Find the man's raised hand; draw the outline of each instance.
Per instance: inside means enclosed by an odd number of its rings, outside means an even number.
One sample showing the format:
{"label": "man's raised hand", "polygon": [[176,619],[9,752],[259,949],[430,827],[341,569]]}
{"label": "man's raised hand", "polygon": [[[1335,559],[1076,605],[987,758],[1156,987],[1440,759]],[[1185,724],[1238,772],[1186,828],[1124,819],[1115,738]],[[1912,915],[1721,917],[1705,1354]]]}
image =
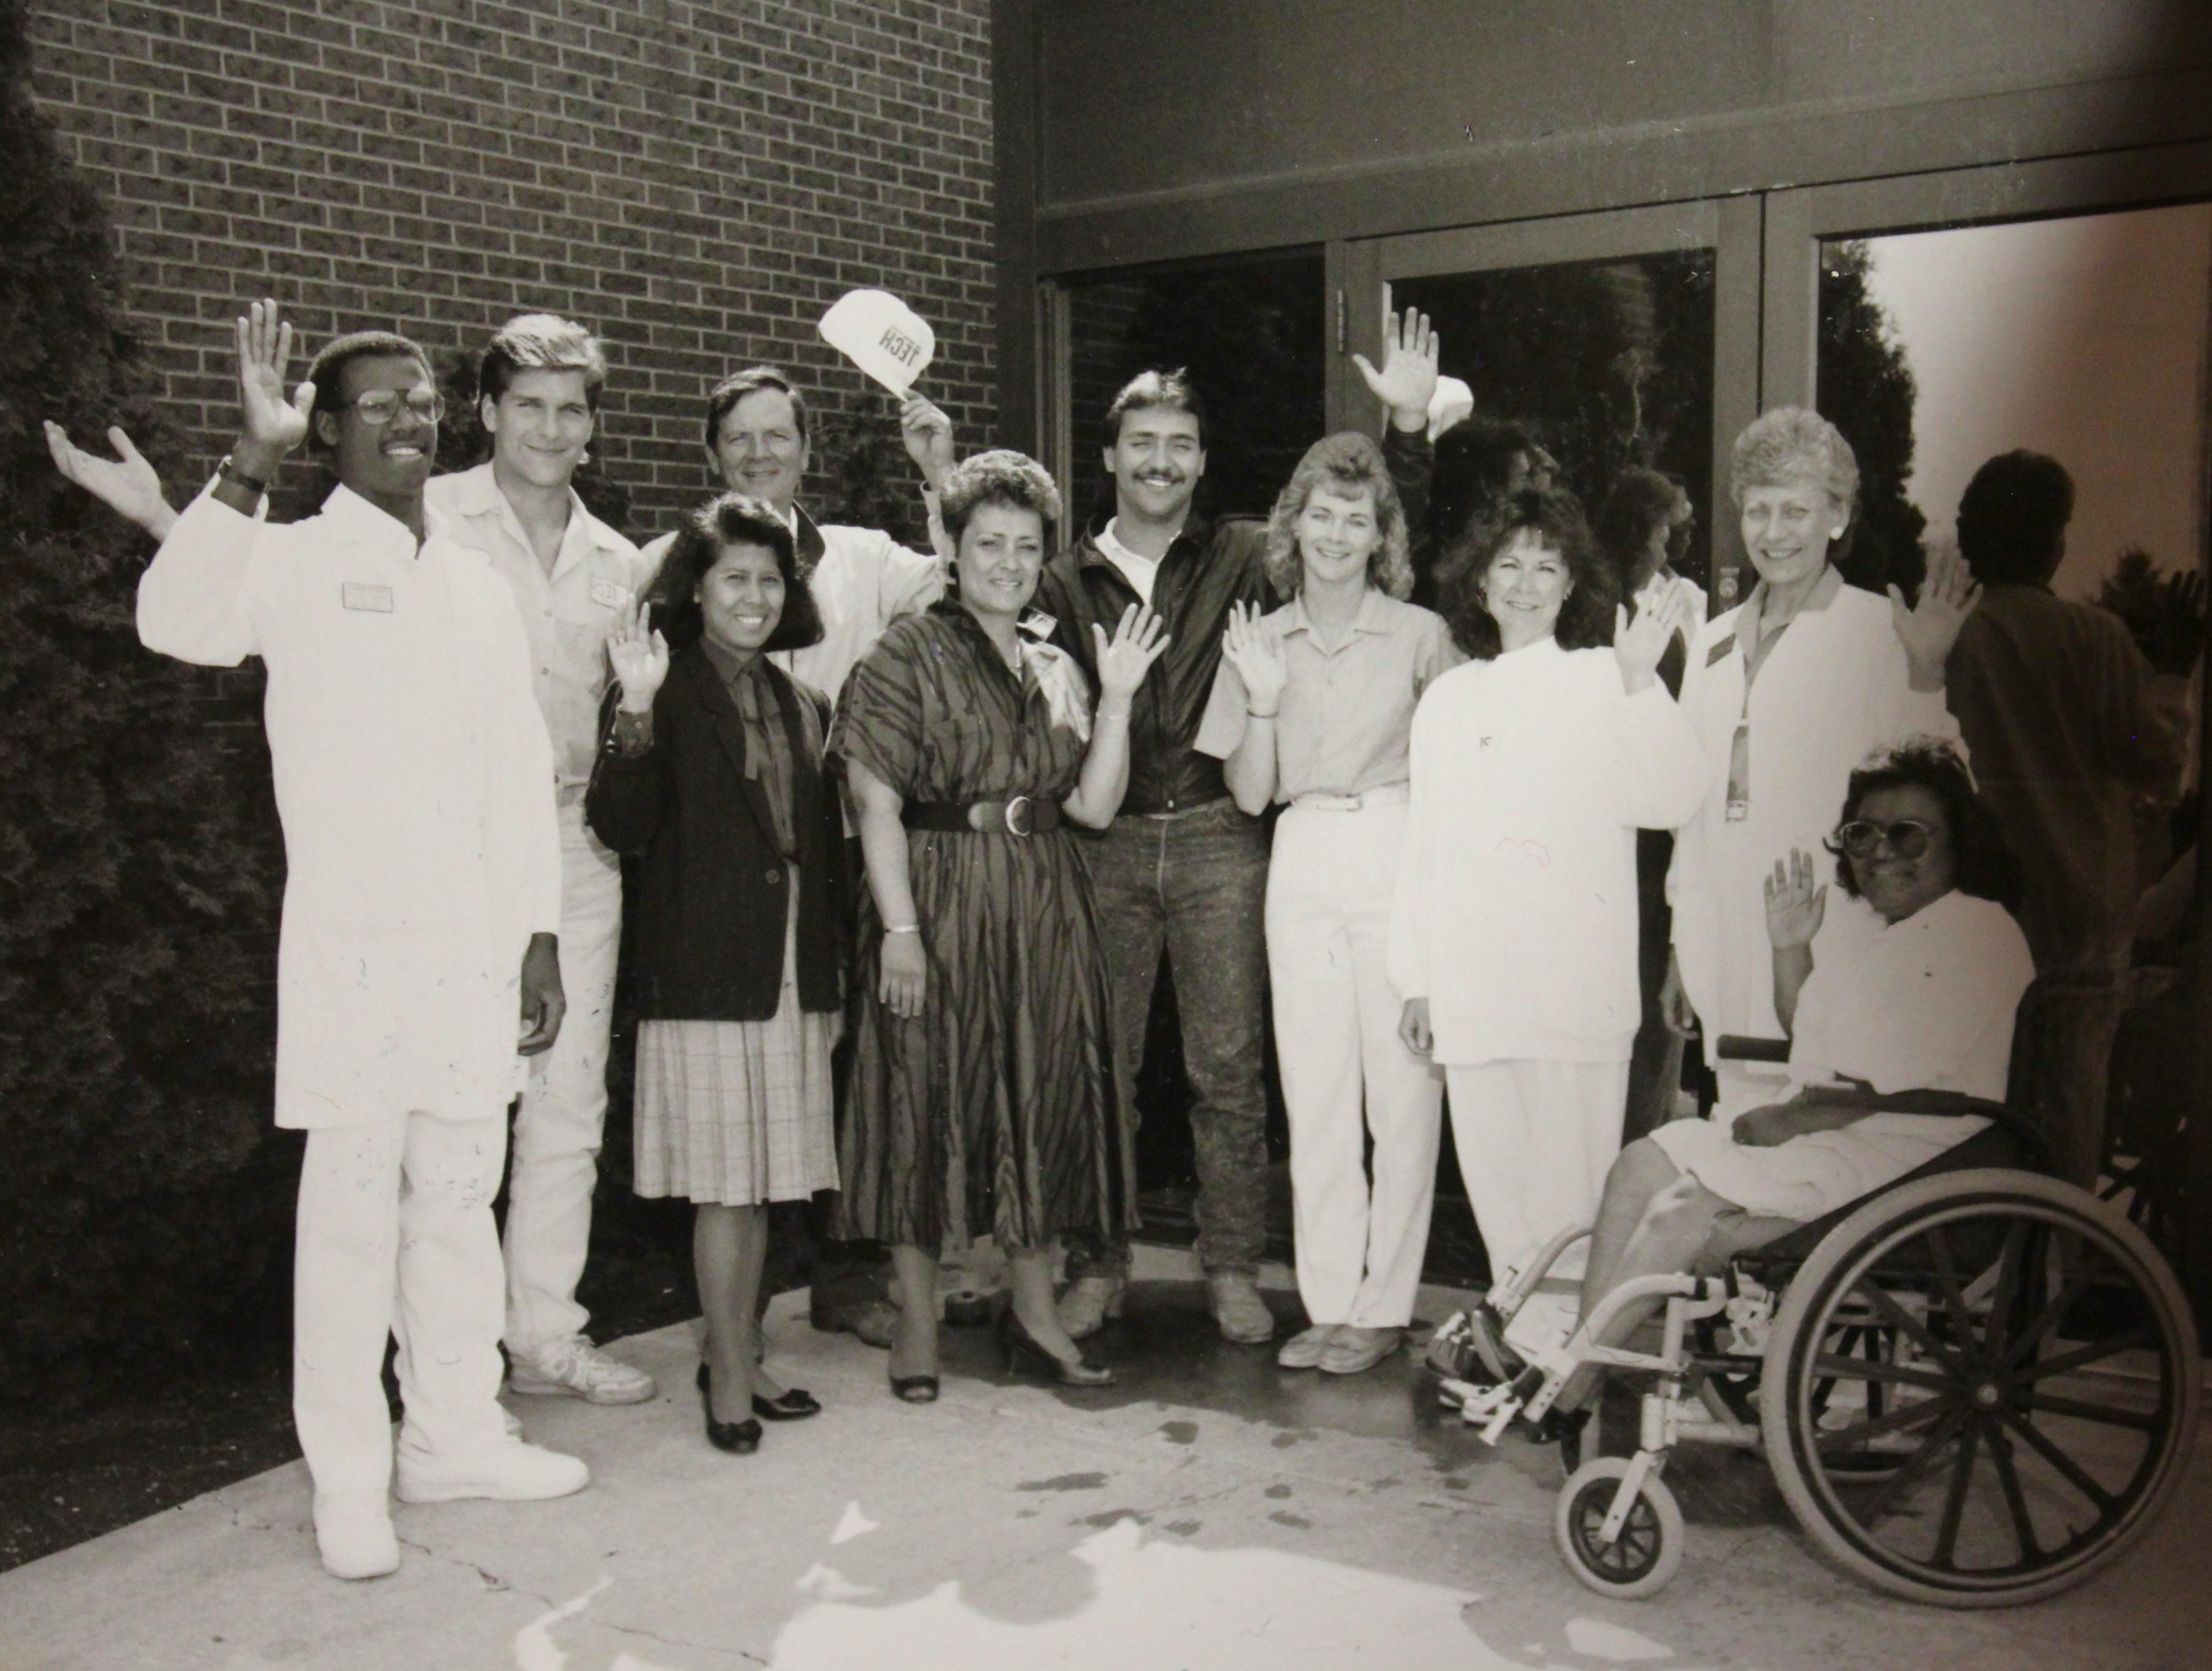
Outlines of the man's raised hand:
{"label": "man's raised hand", "polygon": [[106,436],[120,456],[112,460],[76,448],[59,424],[48,421],[44,425],[46,441],[56,466],[64,477],[158,540],[166,538],[178,515],[167,501],[158,475],[120,427],[110,427]]}
{"label": "man's raised hand", "polygon": [[1353,355],[1354,363],[1371,393],[1389,409],[1394,427],[1407,432],[1426,430],[1429,406],[1437,384],[1440,341],[1426,316],[1410,308],[1386,320],[1383,364],[1379,372],[1364,356]]}
{"label": "man's raised hand", "polygon": [[910,392],[902,400],[900,411],[901,429],[906,449],[921,471],[927,485],[933,490],[939,488],[955,463],[952,424],[948,416],[938,406],[920,394]]}
{"label": "man's raised hand", "polygon": [[284,376],[292,350],[293,331],[274,300],[252,302],[248,315],[237,319],[236,328],[242,424],[240,442],[233,452],[233,462],[242,473],[264,480],[273,476],[276,466],[307,437],[315,393],[313,381],[301,381],[289,401],[285,397]]}

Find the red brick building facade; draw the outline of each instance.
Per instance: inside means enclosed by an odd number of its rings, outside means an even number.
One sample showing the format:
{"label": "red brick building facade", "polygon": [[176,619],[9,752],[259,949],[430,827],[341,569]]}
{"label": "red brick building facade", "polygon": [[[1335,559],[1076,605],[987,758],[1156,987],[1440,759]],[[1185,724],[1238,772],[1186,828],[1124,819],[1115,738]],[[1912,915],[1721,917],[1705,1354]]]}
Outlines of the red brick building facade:
{"label": "red brick building facade", "polygon": [[938,358],[921,387],[952,412],[964,451],[994,439],[989,0],[543,0],[514,6],[482,0],[34,0],[34,92],[109,200],[149,345],[198,464],[212,465],[234,426],[231,321],[250,296],[280,296],[313,346],[340,328],[400,329],[435,349],[473,347],[504,316],[542,308],[584,320],[608,340],[614,365],[597,451],[610,477],[631,491],[635,533],[661,526],[708,485],[697,430],[702,394],[727,369],[764,359],[793,369],[829,411],[890,418],[890,405],[815,334],[820,312],[845,289],[875,284],[902,295],[937,330]]}

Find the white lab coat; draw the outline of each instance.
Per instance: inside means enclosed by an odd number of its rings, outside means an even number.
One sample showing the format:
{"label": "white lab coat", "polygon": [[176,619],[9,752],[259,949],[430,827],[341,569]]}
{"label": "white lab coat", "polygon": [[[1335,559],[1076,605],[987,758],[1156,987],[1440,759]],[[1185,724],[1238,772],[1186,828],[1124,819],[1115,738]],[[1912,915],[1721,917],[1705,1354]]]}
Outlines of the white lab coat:
{"label": "white lab coat", "polygon": [[1429,686],[1413,717],[1411,747],[1412,801],[1389,939],[1389,978],[1401,997],[1428,998],[1436,1062],[1456,1066],[1510,1059],[1626,1063],[1641,1011],[1637,969],[1636,828],[1672,826],[1688,816],[1702,790],[1693,736],[1662,685],[1628,697],[1611,649],[1566,651],[1552,639],[1442,674]]}
{"label": "white lab coat", "polygon": [[228,667],[258,654],[268,669],[264,715],[289,867],[279,954],[276,1119],[282,1127],[313,1128],[399,1119],[413,1111],[469,1120],[498,1116],[519,1087],[520,965],[532,934],[558,931],[562,881],[551,750],[532,692],[527,644],[511,592],[483,558],[452,542],[434,516],[421,551],[405,526],[341,486],[314,516],[288,526],[261,526],[204,494],[183,515],[139,584],[137,627],[147,647],[193,663]]}
{"label": "white lab coat", "polygon": [[1680,703],[1699,741],[1702,800],[1678,835],[1668,879],[1674,945],[1685,985],[1709,1041],[1723,1034],[1778,1040],[1784,1033],[1772,1007],[1771,949],[1765,924],[1764,880],[1794,846],[1815,858],[1826,880],[1835,874],[1821,843],[1838,821],[1850,773],[1878,751],[1918,734],[1943,738],[1965,753],[1942,692],[1915,692],[1887,598],[1843,584],[1826,606],[1800,611],[1770,650],[1749,692],[1749,797],[1745,818],[1728,820],[1728,783],[1733,735],[1745,711],[1744,656],[1735,633],[1749,602],[1710,621],[1691,643]]}

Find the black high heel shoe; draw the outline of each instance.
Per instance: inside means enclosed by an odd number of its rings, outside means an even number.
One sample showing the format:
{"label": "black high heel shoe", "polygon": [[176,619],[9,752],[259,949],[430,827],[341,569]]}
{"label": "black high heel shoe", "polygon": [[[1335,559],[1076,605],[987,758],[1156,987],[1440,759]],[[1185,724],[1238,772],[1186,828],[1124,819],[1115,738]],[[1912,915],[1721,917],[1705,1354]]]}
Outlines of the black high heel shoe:
{"label": "black high heel shoe", "polygon": [[[711,1443],[719,1449],[733,1455],[750,1455],[757,1450],[763,1430],[758,1419],[749,1418],[735,1423],[718,1421],[712,1408],[710,1375],[703,1362],[699,1365],[696,1379],[705,1418],[706,1435]],[[762,1401],[755,1400],[756,1407]]]}
{"label": "black high heel shoe", "polygon": [[1015,1373],[1027,1360],[1059,1384],[1073,1387],[1102,1387],[1115,1384],[1118,1378],[1113,1368],[1080,1357],[1073,1363],[1057,1357],[1030,1333],[1010,1306],[1000,1316],[995,1332],[1006,1357],[1007,1373]]}

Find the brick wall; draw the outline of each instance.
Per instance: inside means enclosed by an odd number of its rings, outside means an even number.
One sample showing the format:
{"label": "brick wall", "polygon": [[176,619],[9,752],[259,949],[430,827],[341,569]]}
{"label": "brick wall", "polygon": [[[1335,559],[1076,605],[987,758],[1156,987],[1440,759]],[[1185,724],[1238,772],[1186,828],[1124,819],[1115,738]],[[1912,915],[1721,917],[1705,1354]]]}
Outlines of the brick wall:
{"label": "brick wall", "polygon": [[191,440],[194,467],[210,467],[235,427],[231,321],[251,296],[277,295],[314,346],[337,330],[370,325],[404,331],[436,350],[473,349],[504,316],[539,308],[583,319],[610,342],[613,369],[596,454],[632,497],[634,532],[652,532],[708,485],[696,429],[704,390],[732,366],[767,359],[793,370],[825,413],[888,424],[892,406],[815,334],[819,313],[845,289],[876,284],[902,295],[937,330],[938,358],[921,387],[953,414],[963,450],[993,442],[988,0],[636,0],[368,2],[365,0],[33,0],[35,93],[108,199],[168,399]]}

